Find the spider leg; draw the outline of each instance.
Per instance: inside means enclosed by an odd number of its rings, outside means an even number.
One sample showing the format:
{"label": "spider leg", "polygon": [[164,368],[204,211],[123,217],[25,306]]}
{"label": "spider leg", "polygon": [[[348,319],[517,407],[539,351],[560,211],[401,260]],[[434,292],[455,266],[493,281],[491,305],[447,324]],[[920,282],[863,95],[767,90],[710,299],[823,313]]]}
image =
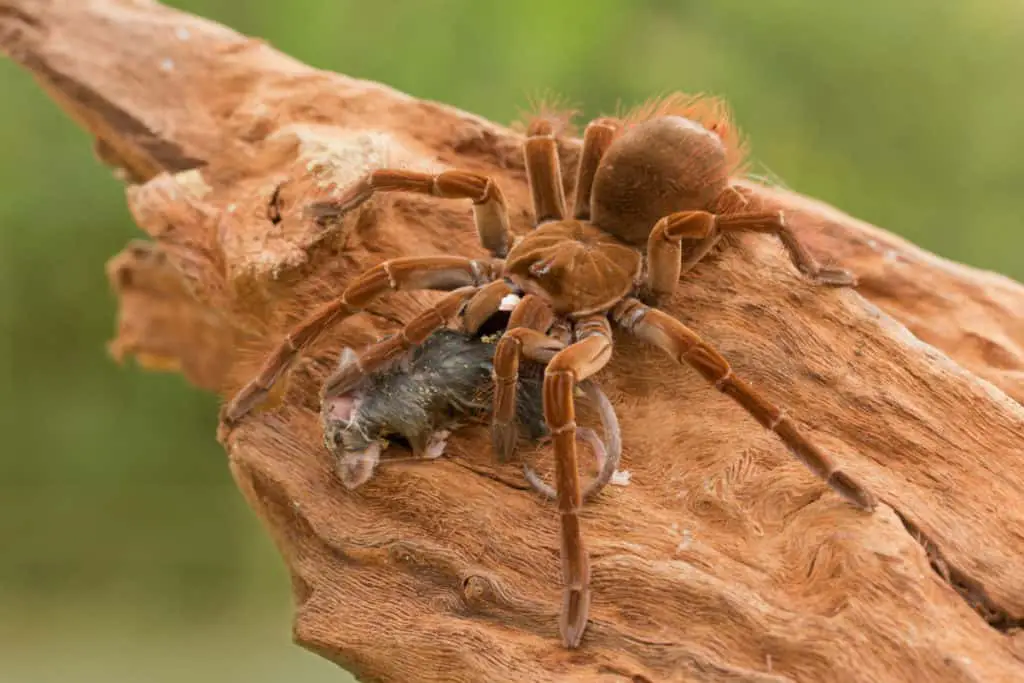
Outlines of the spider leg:
{"label": "spider leg", "polygon": [[[691,270],[711,252],[721,239],[722,235],[720,231],[714,230],[711,234],[701,239],[682,263],[680,271],[680,276],[685,274]],[[748,204],[746,197],[734,187],[730,186],[717,198],[718,213],[729,210],[737,211]]]}
{"label": "spider leg", "polygon": [[719,390],[741,405],[765,428],[775,433],[796,457],[810,470],[843,497],[857,506],[868,511],[873,510],[876,504],[874,496],[859,483],[836,465],[829,456],[804,437],[784,411],[770,402],[747,383],[735,375],[727,360],[695,332],[664,312],[647,306],[635,299],[626,299],[612,310],[612,320],[626,331],[662,350],[679,362],[688,364]]}
{"label": "spider leg", "polygon": [[856,286],[857,278],[849,270],[838,268],[826,268],[821,266],[788,225],[783,212],[778,212],[732,214],[718,217],[718,228],[722,233],[747,231],[768,234],[774,234],[778,236],[798,270],[815,282],[822,285],[840,287]]}
{"label": "spider leg", "polygon": [[383,368],[400,356],[425,342],[430,335],[460,314],[466,302],[482,288],[474,286],[459,288],[445,296],[436,304],[417,316],[396,333],[366,348],[358,354],[351,354],[324,383],[321,390],[321,403],[346,394],[365,377]]}
{"label": "spider leg", "polygon": [[495,181],[488,176],[461,170],[450,170],[436,174],[394,169],[380,169],[371,172],[346,190],[341,197],[312,203],[307,210],[311,216],[318,220],[339,217],[370,199],[377,192],[406,192],[438,196],[444,198],[471,199],[473,203],[474,218],[481,244],[494,256],[502,258],[507,254],[512,242],[507,204],[503,194]]}
{"label": "spider leg", "polygon": [[723,236],[717,231],[712,234],[700,240],[687,257],[682,263],[680,269],[680,276],[690,271],[711,252],[720,241]]}
{"label": "spider leg", "polygon": [[678,284],[682,270],[682,239],[694,239],[701,240],[698,252],[703,246],[706,255],[718,235],[713,214],[702,211],[685,211],[671,214],[660,219],[655,225],[649,237],[647,250],[648,264],[647,287],[656,298],[666,297],[674,292]]}
{"label": "spider leg", "polygon": [[527,131],[528,137],[524,144],[524,153],[527,178],[532,198],[535,215],[535,226],[546,222],[565,219],[566,213],[566,205],[557,146],[551,122],[543,119],[539,119],[531,123]]}
{"label": "spider leg", "polygon": [[[682,211],[665,216],[656,223],[648,239],[649,287],[656,296],[668,295],[674,291],[682,271],[682,239],[702,240],[698,250],[702,259],[722,233],[746,231],[778,235],[794,264],[800,272],[818,284],[837,287],[854,286],[857,282],[855,276],[847,270],[822,267],[814,258],[785,222],[783,212],[741,213],[722,216],[703,211]],[[692,258],[688,262],[690,268],[696,263]]]}
{"label": "spider leg", "polygon": [[525,295],[512,311],[506,331],[499,341],[494,355],[493,366],[494,391],[491,429],[492,435],[492,446],[499,462],[507,462],[514,453],[518,434],[516,422],[516,401],[519,363],[522,356],[540,363],[546,363],[566,345],[560,341],[549,337],[546,333],[552,325],[554,316],[550,307],[535,295]]}
{"label": "spider leg", "polygon": [[579,645],[588,621],[590,594],[589,560],[583,544],[578,514],[582,503],[576,448],[576,431],[574,393],[576,384],[595,374],[607,364],[612,354],[611,328],[607,319],[602,314],[581,319],[576,326],[576,342],[562,350],[551,360],[546,369],[543,390],[543,406],[545,419],[554,446],[557,501],[560,517],[560,551],[563,579],[563,602],[558,622],[565,647],[574,648]]}
{"label": "spider leg", "polygon": [[491,316],[501,309],[503,302],[507,296],[515,294],[513,287],[503,279],[494,281],[480,288],[467,303],[462,316],[462,328],[467,334],[475,336]]}
{"label": "spider leg", "polygon": [[590,220],[591,208],[590,204],[594,178],[601,159],[619,131],[621,124],[616,119],[608,118],[599,118],[589,123],[584,132],[582,148],[576,174],[574,217],[579,220]]}
{"label": "spider leg", "polygon": [[392,291],[425,290],[451,291],[465,286],[479,286],[495,280],[500,274],[500,261],[490,262],[450,256],[428,256],[399,258],[384,262],[367,271],[346,288],[340,296],[322,305],[288,333],[267,358],[256,376],[240,390],[222,411],[222,418],[229,423],[236,422],[264,400],[274,385],[294,362],[300,353],[325,331],[363,308],[381,293]]}
{"label": "spider leg", "polygon": [[[614,409],[604,393],[596,383],[589,379],[581,382],[580,386],[592,402],[597,404],[602,423],[606,444],[600,440],[592,429],[577,427],[577,434],[580,441],[588,443],[594,452],[600,474],[583,490],[582,499],[585,503],[602,490],[610,481],[617,469],[621,459],[622,442],[619,424]],[[557,496],[556,489],[543,481],[540,477],[528,464],[524,464],[524,476],[533,488],[544,497],[554,500]]]}

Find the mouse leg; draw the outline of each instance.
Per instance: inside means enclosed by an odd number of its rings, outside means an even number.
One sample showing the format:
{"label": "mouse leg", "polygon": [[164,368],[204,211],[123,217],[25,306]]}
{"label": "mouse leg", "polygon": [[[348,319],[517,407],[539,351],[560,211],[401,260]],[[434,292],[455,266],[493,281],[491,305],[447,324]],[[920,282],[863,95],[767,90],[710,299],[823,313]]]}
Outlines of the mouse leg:
{"label": "mouse leg", "polygon": [[375,442],[363,451],[348,452],[339,459],[336,465],[336,471],[344,486],[351,490],[363,485],[373,476],[378,465],[384,465],[419,460],[429,460],[436,459],[443,455],[451,432],[447,430],[439,430],[428,435],[423,446],[415,449],[412,458],[393,458],[382,459],[383,447],[382,442]]}
{"label": "mouse leg", "polygon": [[452,429],[437,429],[433,431],[412,434],[408,433],[403,434],[409,445],[412,452],[412,457],[403,457],[385,460],[386,463],[436,459],[444,454],[447,444],[447,440],[452,433]]}
{"label": "mouse leg", "polygon": [[375,442],[365,450],[347,453],[338,460],[336,467],[336,471],[344,486],[350,490],[362,485],[372,477],[379,462],[382,449],[381,443]]}
{"label": "mouse leg", "polygon": [[447,445],[447,440],[451,433],[449,430],[440,430],[431,434],[428,438],[425,447],[419,456],[425,459],[435,459],[443,455]]}

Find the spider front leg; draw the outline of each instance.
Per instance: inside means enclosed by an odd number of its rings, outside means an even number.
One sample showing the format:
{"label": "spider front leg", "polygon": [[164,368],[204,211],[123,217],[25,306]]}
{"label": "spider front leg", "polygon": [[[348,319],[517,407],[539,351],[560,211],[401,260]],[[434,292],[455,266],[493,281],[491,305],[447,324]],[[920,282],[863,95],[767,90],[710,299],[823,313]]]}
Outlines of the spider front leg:
{"label": "spider front leg", "polygon": [[576,342],[558,353],[546,367],[543,389],[543,407],[546,424],[552,437],[555,459],[555,477],[560,523],[560,551],[563,579],[563,600],[559,623],[563,642],[568,649],[578,647],[587,625],[590,599],[590,579],[589,560],[583,543],[578,516],[582,501],[576,446],[576,429],[574,395],[576,384],[595,374],[607,364],[612,354],[611,330],[606,318],[599,315],[580,320],[576,326]]}
{"label": "spider front leg", "polygon": [[399,356],[424,343],[431,334],[447,324],[461,313],[467,301],[483,288],[475,286],[459,288],[444,297],[436,304],[417,316],[396,333],[368,347],[344,363],[325,381],[321,391],[321,402],[333,399],[346,393],[365,377],[385,367]]}
{"label": "spider front leg", "polygon": [[864,510],[871,511],[876,505],[875,497],[862,485],[843,471],[821,450],[802,435],[792,420],[780,409],[735,375],[727,360],[696,333],[674,318],[659,310],[647,306],[635,299],[626,299],[612,310],[612,320],[626,331],[662,350],[678,362],[690,365],[717,389],[731,398],[744,408],[765,428],[775,433],[796,457],[810,470],[843,497]]}
{"label": "spider front leg", "polygon": [[[711,234],[699,240],[690,252],[685,261],[681,264],[680,276],[690,271],[709,254],[720,241],[723,235],[720,230],[712,230]],[[745,207],[748,202],[744,195],[734,187],[729,187],[717,200],[718,205],[723,207]]]}
{"label": "spider front leg", "polygon": [[340,296],[318,308],[287,335],[270,354],[255,377],[240,390],[222,411],[223,420],[230,424],[238,421],[265,399],[274,385],[294,362],[300,353],[327,329],[361,310],[380,294],[388,291],[429,290],[452,291],[461,287],[484,285],[498,278],[501,271],[501,262],[478,261],[460,257],[432,256],[400,258],[385,262],[367,271],[344,290]]}
{"label": "spider front leg", "polygon": [[701,240],[697,253],[698,259],[691,258],[688,263],[689,268],[709,252],[718,236],[726,233],[746,231],[775,234],[779,236],[792,261],[799,271],[818,284],[839,287],[855,286],[857,282],[855,276],[845,269],[824,268],[818,263],[785,222],[783,212],[751,213],[740,213],[722,216],[703,211],[680,211],[662,218],[655,225],[648,239],[648,285],[653,294],[659,297],[672,294],[677,286],[683,265],[681,239]]}
{"label": "spider front leg", "polygon": [[487,176],[467,171],[451,170],[433,174],[402,170],[380,169],[371,172],[346,190],[341,197],[313,203],[307,209],[311,216],[319,220],[339,217],[370,199],[377,192],[406,192],[436,196],[444,198],[469,199],[473,201],[474,218],[481,244],[494,256],[503,258],[512,244],[508,210],[505,198],[496,182]]}
{"label": "spider front leg", "polygon": [[522,356],[537,362],[548,363],[565,345],[561,342],[548,336],[546,332],[551,328],[554,318],[553,311],[543,300],[534,295],[527,295],[520,300],[511,313],[506,331],[502,336],[495,350],[493,365],[494,390],[491,431],[492,435],[492,447],[499,462],[506,462],[514,455],[518,432],[515,418],[519,363]]}

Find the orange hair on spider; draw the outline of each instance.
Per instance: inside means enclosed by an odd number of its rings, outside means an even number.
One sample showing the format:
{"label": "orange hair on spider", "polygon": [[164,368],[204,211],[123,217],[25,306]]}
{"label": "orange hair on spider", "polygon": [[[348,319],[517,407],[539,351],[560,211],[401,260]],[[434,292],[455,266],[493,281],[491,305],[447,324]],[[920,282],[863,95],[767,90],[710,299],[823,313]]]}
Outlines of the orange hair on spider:
{"label": "orange hair on spider", "polygon": [[729,175],[733,177],[745,174],[748,169],[748,144],[733,121],[732,113],[725,101],[719,98],[702,94],[692,95],[676,92],[660,98],[653,98],[618,115],[621,119],[625,128],[660,117],[671,116],[679,116],[695,122],[718,136],[726,149],[726,159]]}
{"label": "orange hair on spider", "polygon": [[527,96],[528,108],[519,110],[519,119],[513,122],[510,127],[517,132],[529,134],[541,130],[546,130],[556,137],[574,137],[579,133],[573,121],[580,113],[578,106],[572,103],[564,96],[548,91],[544,91],[535,95]]}

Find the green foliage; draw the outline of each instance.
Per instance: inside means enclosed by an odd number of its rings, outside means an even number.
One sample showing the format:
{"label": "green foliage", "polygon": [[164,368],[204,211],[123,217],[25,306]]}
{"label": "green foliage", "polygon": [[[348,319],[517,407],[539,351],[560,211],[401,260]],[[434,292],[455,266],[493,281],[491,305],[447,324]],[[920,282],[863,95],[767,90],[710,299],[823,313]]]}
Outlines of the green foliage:
{"label": "green foliage", "polygon": [[[905,236],[946,257],[1024,278],[1018,199],[1024,159],[1018,152],[1024,92],[1017,84],[1024,61],[1024,5],[1003,0],[828,3],[794,0],[694,2],[626,0],[486,2],[459,0],[364,2],[325,0],[259,4],[217,0],[170,2],[264,39],[310,65],[382,82],[420,97],[443,101],[506,123],[516,118],[530,96],[552,90],[579,104],[585,118],[674,90],[722,95],[731,102],[763,174]],[[30,77],[5,60],[0,67],[0,352],[5,371],[0,387],[0,422],[6,441],[0,461],[0,603],[18,607],[0,612],[0,634],[20,628],[20,639],[1,638],[0,659],[26,667],[20,680],[38,681],[64,670],[109,681],[124,671],[123,637],[145,649],[148,662],[174,662],[193,653],[216,659],[221,649],[196,644],[194,625],[223,624],[214,637],[229,648],[231,633],[247,634],[244,648],[219,655],[255,682],[300,667],[311,681],[337,677],[330,665],[320,667],[287,645],[287,579],[280,561],[230,481],[221,451],[214,441],[216,403],[177,378],[119,368],[108,359],[103,346],[114,330],[114,303],[103,273],[104,262],[138,232],[128,217],[120,184],[91,156],[91,141],[44,96]],[[42,665],[56,629],[92,653],[92,668],[58,658]],[[221,678],[216,665],[199,662],[167,671],[165,680]],[[272,629],[252,631],[253,612]],[[155,632],[125,625],[161,621]],[[262,647],[267,654],[253,660],[246,654]],[[104,620],[85,617],[101,608]]]}

